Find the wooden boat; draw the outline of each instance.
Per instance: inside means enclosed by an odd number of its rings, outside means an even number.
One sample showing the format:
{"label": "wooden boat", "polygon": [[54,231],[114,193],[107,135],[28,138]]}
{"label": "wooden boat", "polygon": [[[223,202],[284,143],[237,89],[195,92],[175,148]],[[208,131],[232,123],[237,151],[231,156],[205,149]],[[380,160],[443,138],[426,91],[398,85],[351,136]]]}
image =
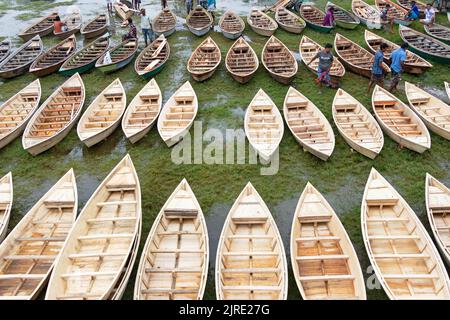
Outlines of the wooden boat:
{"label": "wooden boat", "polygon": [[161,110],[162,102],[162,95],[159,86],[154,78],[143,87],[130,103],[122,119],[122,128],[126,136],[131,143],[135,143],[146,135],[154,125]]}
{"label": "wooden boat", "polygon": [[404,41],[408,43],[410,50],[418,54],[427,59],[431,59],[443,64],[450,64],[450,46],[432,37],[419,32],[413,29],[404,26],[400,26],[399,31],[401,37]]}
{"label": "wooden boat", "polygon": [[95,67],[96,61],[108,50],[110,42],[108,34],[100,37],[83,48],[77,52],[64,63],[59,70],[59,73],[64,74],[62,75],[70,76],[76,73],[80,74],[88,71]]}
{"label": "wooden boat", "polygon": [[83,25],[80,31],[81,35],[88,39],[92,38],[96,38],[102,35],[108,31],[108,28],[110,24],[110,19],[108,14],[101,14],[89,20],[84,26]]}
{"label": "wooden boat", "polygon": [[[267,6],[264,10],[264,12],[266,12],[270,11],[275,13],[279,8],[283,7],[285,8],[291,6],[293,1],[289,0],[277,0],[274,4],[267,8]],[[302,0],[298,2],[300,2],[300,3],[304,0]]]}
{"label": "wooden boat", "polygon": [[82,79],[79,74],[75,74],[55,90],[39,108],[33,115],[26,127],[22,139],[23,148],[32,155],[35,156],[49,149],[64,139],[79,118],[85,99],[85,87]]}
{"label": "wooden boat", "polygon": [[78,199],[76,183],[74,172],[70,169],[26,214],[4,240],[0,246],[0,300],[27,300],[36,299],[48,280],[56,260],[75,221],[78,207]]}
{"label": "wooden boat", "polygon": [[58,13],[53,12],[42,18],[38,21],[34,23],[21,32],[18,36],[22,38],[25,41],[27,41],[38,35],[41,37],[45,36],[51,33],[54,29],[54,25],[55,19],[58,15]]}
{"label": "wooden boat", "polygon": [[159,213],[151,229],[144,248],[137,273],[134,294],[134,300],[202,300],[207,279],[209,260],[209,242],[206,222],[201,208],[187,181],[183,179],[166,202]]}
{"label": "wooden boat", "polygon": [[261,88],[259,90],[250,103],[246,111],[244,121],[244,127],[246,135],[251,145],[262,158],[267,161],[271,159],[272,155],[277,151],[284,133],[284,126],[282,117],[276,105],[266,93]]}
{"label": "wooden boat", "polygon": [[370,29],[381,29],[382,25],[380,17],[380,12],[375,8],[365,2],[361,0],[352,0],[352,10],[354,14],[358,17],[360,21],[366,25]]}
{"label": "wooden boat", "polygon": [[247,18],[247,22],[251,28],[254,32],[260,35],[269,37],[272,36],[278,27],[276,21],[266,14],[260,10],[252,9]]}
{"label": "wooden boat", "polygon": [[335,139],[333,131],[329,122],[320,110],[305,96],[292,87],[290,87],[287,93],[284,101],[283,110],[285,120],[293,136],[304,149],[322,160],[326,161],[331,155],[335,146]]}
{"label": "wooden boat", "polygon": [[194,35],[198,36],[202,36],[209,32],[211,28],[213,23],[213,19],[211,15],[201,6],[197,5],[189,14],[186,19],[186,21],[188,28]]}
{"label": "wooden boat", "polygon": [[0,244],[4,240],[5,236],[6,236],[10,218],[13,201],[13,186],[12,175],[10,171],[7,175],[0,179]]}
{"label": "wooden boat", "polygon": [[11,51],[11,42],[7,40],[4,40],[0,42],[0,63],[4,60],[10,55]]}
{"label": "wooden boat", "polygon": [[77,132],[80,139],[88,148],[106,139],[119,125],[126,108],[126,92],[119,78],[118,78],[101,92],[84,112],[77,126]]}
{"label": "wooden boat", "polygon": [[[412,0],[396,0],[397,3],[404,9],[408,11],[410,10],[412,5],[411,4]],[[424,12],[426,8],[426,4],[417,0],[415,0],[417,6],[419,10],[421,19],[423,16],[424,18]]]}
{"label": "wooden boat", "polygon": [[388,13],[388,19],[394,19],[394,23],[401,25],[407,26],[411,24],[413,22],[407,19],[407,17],[408,11],[404,9],[399,5],[389,0],[375,0],[375,5],[377,9],[381,12],[386,6],[388,3],[390,6],[390,10]]}
{"label": "wooden boat", "polygon": [[123,68],[130,63],[133,59],[138,49],[138,39],[127,39],[116,46],[110,49],[99,58],[94,66],[104,73],[111,73]]}
{"label": "wooden boat", "polygon": [[323,23],[325,17],[325,13],[310,3],[302,3],[300,10],[300,14],[302,18],[306,21],[307,26],[314,30],[321,32],[328,33],[334,28],[331,26],[324,26]]}
{"label": "wooden boat", "polygon": [[444,80],[444,84],[446,91],[447,95],[450,101],[450,84],[449,82],[445,82]]}
{"label": "wooden boat", "polygon": [[135,69],[138,75],[142,76],[145,79],[151,78],[161,71],[165,66],[170,56],[170,47],[169,43],[162,33],[156,40],[151,43],[140,53],[135,62]]}
{"label": "wooden boat", "polygon": [[450,265],[450,246],[448,242],[450,235],[450,230],[448,226],[450,225],[450,217],[448,214],[450,211],[450,189],[448,188],[442,183],[428,173],[427,172],[425,183],[425,194],[426,206],[429,222],[438,248],[444,257],[445,261]]}
{"label": "wooden boat", "polygon": [[309,181],[299,199],[293,218],[290,243],[292,267],[296,282],[302,296],[304,300],[317,299],[339,299],[366,300],[365,284],[357,254],[345,229],[333,209],[322,195]]}
{"label": "wooden boat", "polygon": [[54,72],[58,71],[62,64],[67,60],[75,53],[77,45],[75,36],[73,35],[54,46],[46,51],[40,54],[31,65],[29,71],[31,73],[38,77],[42,77],[50,74]]}
{"label": "wooden boat", "polygon": [[237,40],[236,40],[229,50],[226,57],[225,62],[226,69],[230,72],[231,76],[238,82],[243,84],[248,82],[253,76],[256,72],[259,66],[259,60],[256,53],[243,37],[241,37]]}
{"label": "wooden boat", "polygon": [[[365,30],[365,41],[368,47],[370,52],[374,54],[378,51],[381,43],[384,43],[388,45],[388,49],[384,54],[385,58],[384,61],[388,64],[392,63],[390,57],[393,51],[397,50],[400,46],[386,39],[367,30]],[[407,58],[403,65],[403,70],[408,73],[415,74],[421,74],[433,66],[433,65],[418,55],[408,50],[406,52]]]}
{"label": "wooden boat", "polygon": [[153,28],[153,30],[157,36],[163,35],[167,38],[168,37],[175,32],[176,22],[177,19],[175,14],[167,8],[164,8],[163,10],[159,12],[153,20],[152,22]]}
{"label": "wooden boat", "polygon": [[326,10],[328,10],[332,6],[334,10],[333,15],[334,13],[335,24],[340,27],[345,29],[349,29],[351,30],[356,28],[360,23],[360,19],[355,15],[354,14],[331,2],[326,3]]}
{"label": "wooden boat", "polygon": [[61,21],[65,24],[66,30],[57,33],[55,30],[53,31],[55,36],[60,39],[65,39],[70,36],[79,32],[82,26],[82,20],[81,16],[79,12],[74,12],[76,13],[71,14]]}
{"label": "wooden boat", "polygon": [[424,25],[424,29],[426,33],[435,38],[443,42],[448,45],[450,45],[450,28],[446,26],[441,25],[434,23],[432,26]]}
{"label": "wooden boat", "polygon": [[306,26],[306,24],[304,20],[295,14],[284,7],[281,7],[276,11],[275,15],[275,19],[279,26],[286,31],[289,32],[296,34],[300,34],[304,29]]}
{"label": "wooden boat", "polygon": [[380,153],[384,143],[384,138],[383,133],[380,127],[369,111],[358,101],[353,97],[342,89],[338,89],[334,98],[332,106],[332,112],[334,121],[339,132],[346,142],[350,145],[352,149],[360,153],[369,158],[373,159]]}
{"label": "wooden boat", "polygon": [[221,61],[221,53],[220,49],[210,36],[196,48],[190,57],[187,64],[187,69],[195,81],[203,81],[208,79],[212,76],[219,65]]}
{"label": "wooden boat", "polygon": [[235,13],[231,11],[226,11],[222,16],[219,22],[219,26],[224,36],[229,39],[234,40],[240,37],[245,28],[245,24],[241,17]]}
{"label": "wooden boat", "polygon": [[126,21],[134,15],[135,11],[126,5],[122,3],[118,2],[115,2],[113,5],[116,15],[120,18],[125,22]]}
{"label": "wooden boat", "polygon": [[216,289],[216,296],[218,300],[285,300],[287,296],[288,280],[286,256],[282,240],[276,224],[268,208],[261,197],[251,183],[249,182],[238,197],[230,210],[223,227],[217,248],[215,277]]}
{"label": "wooden boat", "polygon": [[174,93],[166,103],[161,111],[158,121],[158,132],[165,143],[170,147],[180,141],[188,132],[193,123],[198,111],[198,104],[197,95],[188,80]]}
{"label": "wooden boat", "polygon": [[37,57],[43,53],[44,48],[43,44],[39,35],[37,35],[28,41],[19,48],[14,52],[3,60],[0,64],[0,78],[12,78],[23,74],[29,71],[30,65],[34,62]]}
{"label": "wooden boat", "polygon": [[408,107],[396,97],[386,90],[376,85],[372,97],[372,105],[375,116],[384,132],[388,135],[401,146],[417,152],[422,153],[431,147],[431,139],[427,128],[417,115]]}
{"label": "wooden boat", "polygon": [[291,52],[279,39],[274,36],[271,36],[264,46],[261,56],[262,63],[266,69],[275,80],[283,84],[289,84],[293,79],[296,75],[298,70],[298,66],[297,62],[295,58]]}
{"label": "wooden boat", "polygon": [[410,106],[418,115],[429,129],[435,133],[448,140],[450,140],[450,106],[427,92],[419,88],[413,84],[405,81],[405,92]]}
{"label": "wooden boat", "polygon": [[0,106],[0,149],[2,148],[11,142],[21,134],[25,128],[29,120],[36,110],[37,110],[41,96],[41,87],[39,79],[37,79],[22,89]]}
{"label": "wooden boat", "polygon": [[141,207],[141,191],[138,177],[130,156],[128,154],[111,172],[100,185],[88,201],[79,215],[55,265],[53,273],[50,279],[46,295],[46,300],[69,300],[73,299],[86,300],[103,300],[110,297],[114,288],[120,283],[134,249],[136,238],[140,237],[140,229],[142,216]]}
{"label": "wooden boat", "polygon": [[[347,69],[355,73],[366,77],[371,79],[371,71],[374,59],[374,55],[356,43],[338,33],[337,32],[334,41],[334,48],[338,56],[344,65],[346,69]],[[390,68],[384,63],[385,70],[389,70],[390,73]]]}
{"label": "wooden boat", "polygon": [[[299,47],[300,56],[303,62],[307,67],[311,71],[315,74],[317,74],[319,59],[314,60],[309,66],[308,64],[316,55],[318,52],[323,50],[324,48],[307,36],[303,35],[300,42]],[[341,62],[338,59],[334,58],[330,72],[330,76],[333,82],[338,83],[342,78],[345,74],[345,69]]]}
{"label": "wooden boat", "polygon": [[361,220],[362,234],[368,255],[377,278],[380,282],[389,298],[397,300],[404,299],[422,300],[427,299],[450,299],[449,279],[442,261],[432,241],[424,227],[410,206],[379,172],[372,168],[364,192],[361,208]]}

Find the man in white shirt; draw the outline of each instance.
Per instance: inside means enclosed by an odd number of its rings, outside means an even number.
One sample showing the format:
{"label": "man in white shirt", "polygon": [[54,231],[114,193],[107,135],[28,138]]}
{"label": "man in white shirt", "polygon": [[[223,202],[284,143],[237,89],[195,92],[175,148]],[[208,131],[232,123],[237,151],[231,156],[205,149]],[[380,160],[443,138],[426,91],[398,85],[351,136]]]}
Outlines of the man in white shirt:
{"label": "man in white shirt", "polygon": [[141,27],[145,42],[145,45],[147,48],[148,42],[147,38],[149,38],[150,44],[154,39],[154,33],[152,29],[152,25],[151,24],[150,19],[147,15],[146,17],[146,11],[145,9],[141,9],[140,11],[141,19]]}
{"label": "man in white shirt", "polygon": [[425,19],[420,20],[421,23],[425,25],[433,25],[435,21],[435,11],[431,4],[429,3],[428,3],[425,10]]}

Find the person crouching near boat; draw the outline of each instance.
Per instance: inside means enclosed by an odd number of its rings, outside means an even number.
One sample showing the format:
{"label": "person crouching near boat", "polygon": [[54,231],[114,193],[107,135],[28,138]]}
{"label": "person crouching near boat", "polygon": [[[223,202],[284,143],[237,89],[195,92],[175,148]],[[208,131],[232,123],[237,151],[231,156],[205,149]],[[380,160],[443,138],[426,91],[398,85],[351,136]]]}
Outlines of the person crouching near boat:
{"label": "person crouching near boat", "polygon": [[333,27],[334,25],[334,7],[330,6],[328,9],[326,14],[325,15],[322,25],[324,26]]}
{"label": "person crouching near boat", "polygon": [[417,6],[416,1],[411,1],[411,7],[407,14],[407,19],[410,21],[414,21],[419,19],[420,13],[419,9]]}
{"label": "person crouching near boat", "polygon": [[404,62],[406,61],[407,57],[406,51],[409,46],[407,43],[403,43],[400,48],[399,48],[392,52],[391,57],[391,82],[389,90],[392,93],[397,90],[397,86],[401,79],[401,73],[403,72],[404,68]]}
{"label": "person crouching near boat", "polygon": [[434,24],[435,20],[435,11],[432,5],[433,4],[428,3],[424,12],[425,16],[425,19],[420,20],[421,23],[425,25],[430,26]]}
{"label": "person crouching near boat", "polygon": [[155,37],[152,27],[152,25],[148,16],[146,16],[146,12],[145,8],[140,10],[141,20],[141,27],[145,43],[145,47],[147,47],[149,43],[153,42]]}
{"label": "person crouching near boat", "polygon": [[54,32],[56,33],[60,33],[64,31],[66,31],[67,28],[65,23],[61,21],[61,19],[59,15],[58,14],[55,18],[54,25]]}
{"label": "person crouching near boat", "polygon": [[390,32],[393,33],[394,33],[394,16],[389,16],[391,9],[392,9],[390,4],[387,3],[383,9],[381,10],[380,15],[381,23],[385,26],[389,25],[390,27]]}
{"label": "person crouching near boat", "polygon": [[130,18],[128,18],[127,21],[129,28],[129,32],[125,35],[122,37],[122,41],[124,41],[128,39],[137,39],[137,29],[133,22],[134,21]]}
{"label": "person crouching near boat", "polygon": [[318,79],[317,77],[316,82],[320,88],[322,83],[329,87],[335,87],[331,81],[330,73],[334,58],[331,52],[332,48],[331,44],[327,43],[324,49],[320,51],[311,59],[307,65],[308,66],[317,59],[319,59],[317,73]]}
{"label": "person crouching near boat", "polygon": [[371,77],[368,88],[367,93],[369,94],[374,86],[376,84],[383,88],[384,88],[384,83],[385,73],[389,72],[389,70],[385,69],[386,67],[384,63],[384,54],[387,50],[389,46],[385,43],[381,43],[379,49],[375,54],[373,63],[371,71]]}

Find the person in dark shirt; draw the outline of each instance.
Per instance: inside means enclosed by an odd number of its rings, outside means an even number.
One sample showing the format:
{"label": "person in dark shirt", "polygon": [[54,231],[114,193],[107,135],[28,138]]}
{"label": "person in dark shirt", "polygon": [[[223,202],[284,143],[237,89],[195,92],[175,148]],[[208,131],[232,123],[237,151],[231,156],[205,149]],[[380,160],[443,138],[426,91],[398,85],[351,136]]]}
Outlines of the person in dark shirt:
{"label": "person in dark shirt", "polygon": [[137,39],[137,29],[133,22],[134,21],[130,18],[127,20],[129,28],[129,32],[125,35],[123,36],[122,40],[124,41],[128,39]]}
{"label": "person in dark shirt", "polygon": [[376,84],[382,87],[384,87],[385,67],[384,63],[383,62],[384,58],[384,54],[387,50],[389,46],[385,43],[381,43],[380,46],[379,50],[375,53],[374,59],[371,71],[371,77],[368,88],[367,93],[370,93],[374,85]]}
{"label": "person in dark shirt", "polygon": [[334,58],[331,53],[332,45],[328,43],[323,50],[319,51],[310,61],[307,65],[309,66],[311,63],[317,59],[319,59],[319,62],[317,72],[317,77],[316,81],[320,88],[321,83],[325,83],[327,86],[331,87],[333,86],[331,82],[330,73]]}
{"label": "person in dark shirt", "polygon": [[380,17],[382,24],[385,26],[389,25],[390,27],[390,32],[393,33],[394,33],[394,17],[395,16],[391,15],[391,6],[388,2],[382,10],[381,9]]}
{"label": "person in dark shirt", "polygon": [[415,1],[411,1],[411,6],[410,10],[409,10],[407,15],[407,19],[411,21],[418,20],[420,15],[420,12]]}
{"label": "person in dark shirt", "polygon": [[409,46],[407,43],[403,43],[400,48],[396,49],[391,55],[391,71],[392,73],[391,78],[391,82],[389,90],[392,94],[396,89],[397,91],[397,86],[401,79],[401,73],[403,72],[404,68],[404,63],[407,59],[407,55],[406,51]]}
{"label": "person in dark shirt", "polygon": [[327,26],[332,27],[334,26],[334,8],[331,6],[330,6],[324,18],[324,20],[322,24],[323,26]]}

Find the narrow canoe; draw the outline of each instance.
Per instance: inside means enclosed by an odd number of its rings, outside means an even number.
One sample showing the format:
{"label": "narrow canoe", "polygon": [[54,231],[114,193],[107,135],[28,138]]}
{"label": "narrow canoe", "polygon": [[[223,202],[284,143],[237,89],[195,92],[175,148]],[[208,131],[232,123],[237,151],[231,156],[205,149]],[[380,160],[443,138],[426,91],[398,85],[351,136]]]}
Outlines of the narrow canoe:
{"label": "narrow canoe", "polygon": [[234,40],[240,37],[245,28],[245,24],[242,18],[235,13],[231,11],[226,11],[222,16],[219,22],[219,26],[224,36],[229,39]]}
{"label": "narrow canoe", "polygon": [[450,224],[450,189],[443,184],[428,173],[427,172],[425,183],[425,194],[426,206],[429,222],[438,248],[444,257],[448,265],[450,265],[450,246],[447,239],[450,237],[450,231],[448,227]]}
{"label": "narrow canoe", "polygon": [[0,78],[12,78],[23,74],[29,71],[30,66],[37,58],[37,57],[43,53],[44,47],[41,39],[39,35],[37,35],[28,41],[19,48],[14,52],[3,60],[0,64]]}
{"label": "narrow canoe", "polygon": [[75,74],[54,91],[50,97],[44,102],[32,117],[27,126],[23,135],[22,140],[23,148],[31,154],[35,156],[49,149],[61,141],[70,131],[80,116],[85,99],[85,87],[82,79],[79,74]]}
{"label": "narrow canoe", "polygon": [[141,76],[145,79],[151,78],[161,71],[165,67],[166,63],[169,59],[170,55],[170,47],[169,43],[162,33],[158,38],[148,45],[138,56],[135,62],[135,70],[137,74]]}
{"label": "narrow canoe", "polygon": [[247,17],[247,22],[251,28],[254,32],[260,35],[269,37],[272,36],[278,27],[276,21],[262,11],[253,8]]}
{"label": "narrow canoe", "polygon": [[197,5],[189,14],[186,19],[186,21],[188,28],[194,35],[198,36],[202,36],[209,32],[213,23],[213,19],[211,15],[201,6]]}
{"label": "narrow canoe", "polygon": [[177,19],[175,14],[167,8],[165,8],[159,12],[153,20],[152,22],[153,28],[153,30],[157,36],[163,35],[167,38],[168,37],[175,32],[176,23]]}
{"label": "narrow canoe", "polygon": [[264,46],[261,56],[262,63],[266,69],[275,80],[283,84],[289,84],[293,79],[296,75],[298,70],[298,64],[295,58],[291,52],[279,39],[274,36],[271,36]]}
{"label": "narrow canoe", "polygon": [[116,46],[110,49],[99,58],[94,66],[104,73],[111,73],[123,68],[129,64],[133,59],[138,49],[138,39],[127,39]]}
{"label": "narrow canoe", "polygon": [[193,123],[198,111],[198,104],[197,95],[188,80],[174,93],[166,103],[161,111],[158,121],[158,132],[165,143],[170,147],[179,142],[188,132]]}
{"label": "narrow canoe", "polygon": [[381,29],[382,25],[380,17],[380,12],[375,8],[365,2],[361,0],[352,0],[352,11],[360,20],[363,23],[370,29]]}
{"label": "narrow canoe", "polygon": [[113,289],[120,283],[134,249],[136,238],[140,237],[142,213],[141,204],[141,192],[139,179],[131,159],[127,154],[104,180],[90,198],[79,215],[55,264],[54,270],[50,279],[46,295],[46,300],[104,300],[110,297]]}
{"label": "narrow canoe", "polygon": [[201,208],[194,194],[187,181],[183,179],[168,199],[160,211],[153,224],[143,250],[137,274],[134,293],[134,299],[139,300],[202,300],[207,279],[209,262],[209,242],[206,222]]}
{"label": "narrow canoe", "polygon": [[2,62],[10,55],[11,51],[11,42],[7,40],[5,40],[0,42],[0,63]]}
{"label": "narrow canoe", "polygon": [[225,64],[226,68],[230,73],[233,78],[240,83],[244,84],[248,82],[253,76],[257,70],[259,66],[259,61],[258,57],[256,53],[243,37],[239,37],[230,48],[228,52],[225,60]]}
{"label": "narrow canoe", "polygon": [[334,121],[339,132],[346,142],[350,145],[352,149],[360,153],[369,158],[374,159],[382,150],[384,143],[384,137],[381,129],[377,122],[371,114],[362,104],[349,94],[342,89],[338,89],[334,98],[332,105],[332,112]]}
{"label": "narrow canoe", "polygon": [[42,77],[58,71],[62,64],[67,60],[76,52],[77,44],[74,34],[46,51],[40,54],[36,59],[30,66],[29,72],[34,74],[37,77]]}
{"label": "narrow canoe", "polygon": [[60,73],[66,76],[70,76],[76,73],[80,74],[88,71],[95,67],[96,61],[108,50],[110,42],[109,39],[109,35],[104,36],[100,37],[83,48],[77,52],[64,63],[59,70],[59,74]]}
{"label": "narrow canoe", "polygon": [[333,7],[334,11],[333,12],[335,24],[340,27],[345,29],[349,29],[351,30],[356,28],[360,23],[360,19],[355,15],[354,14],[331,2],[327,2],[325,9],[327,10],[331,7]]}
{"label": "narrow canoe", "polygon": [[108,31],[108,28],[110,24],[110,19],[108,14],[101,14],[89,20],[84,26],[83,25],[80,31],[81,35],[88,39],[98,37],[102,35]]}
{"label": "narrow canoe", "polygon": [[306,26],[306,24],[304,20],[295,14],[284,7],[279,7],[281,8],[278,8],[275,14],[275,19],[279,26],[286,31],[289,32],[296,34],[300,34],[304,29]]}
{"label": "narrow canoe", "polygon": [[266,93],[261,89],[259,89],[247,108],[244,120],[244,127],[246,135],[251,145],[264,160],[268,161],[278,149],[284,133],[284,126],[282,117],[276,105]]}
{"label": "narrow canoe", "polygon": [[126,5],[122,3],[117,2],[113,4],[113,5],[116,15],[120,18],[125,22],[126,21],[134,15],[135,11],[132,9],[131,9]]}
{"label": "narrow canoe", "polygon": [[[386,39],[367,30],[365,30],[365,41],[368,47],[370,52],[374,54],[378,51],[381,43],[384,43],[388,45],[388,48],[386,52],[384,52],[385,59],[383,60],[388,64],[392,63],[390,57],[392,52],[400,48],[400,46]],[[406,52],[408,58],[404,62],[403,67],[404,71],[411,74],[421,74],[433,66],[433,65],[418,55],[408,50]]]}
{"label": "narrow canoe", "polygon": [[400,26],[399,31],[400,35],[403,40],[409,44],[410,50],[415,52],[423,57],[427,59],[431,59],[443,64],[450,64],[450,46],[432,37],[419,32],[413,29],[404,26]]}
{"label": "narrow canoe", "polygon": [[36,299],[46,283],[76,218],[78,206],[78,199],[76,183],[74,172],[70,169],[23,217],[0,245],[0,257],[2,261],[0,268],[0,300],[27,300]]}
{"label": "narrow canoe", "polygon": [[104,140],[120,125],[120,121],[126,109],[126,93],[120,79],[116,79],[100,93],[84,112],[77,126],[77,132],[80,139],[88,148]]}
{"label": "narrow canoe", "polygon": [[[307,36],[303,35],[299,45],[300,56],[303,62],[307,67],[311,71],[315,74],[317,74],[319,59],[314,60],[309,66],[308,63],[315,57],[317,53],[323,50],[324,48]],[[334,82],[338,83],[342,78],[345,74],[345,69],[341,62],[335,57],[333,60],[332,66],[330,72],[330,76]]]}
{"label": "narrow canoe", "polygon": [[51,33],[54,29],[54,25],[55,19],[57,15],[59,14],[54,12],[42,18],[38,21],[34,23],[21,32],[18,36],[22,38],[25,41],[27,41],[38,35],[41,37],[45,36]]}
{"label": "narrow canoe", "polygon": [[71,14],[62,20],[65,25],[66,29],[63,31],[57,33],[55,30],[53,32],[56,37],[60,39],[65,39],[70,36],[79,32],[82,26],[82,18],[79,12],[78,12]]}
{"label": "narrow canoe", "polygon": [[13,184],[12,175],[10,171],[7,175],[0,179],[0,244],[4,240],[5,236],[6,236],[10,218],[13,201]]}
{"label": "narrow canoe", "polygon": [[307,26],[314,30],[321,32],[328,33],[334,28],[331,26],[324,26],[323,23],[325,17],[325,13],[310,3],[302,3],[300,10],[300,14],[302,18],[306,21]]}
{"label": "narrow canoe", "polygon": [[219,65],[221,61],[221,53],[220,49],[210,36],[208,37],[196,48],[190,57],[187,64],[187,69],[195,81],[203,81],[209,79],[214,73]]}
{"label": "narrow canoe", "polygon": [[31,117],[38,108],[41,95],[41,87],[39,79],[37,79],[22,89],[0,106],[0,149],[7,145],[20,135],[22,133]]}
{"label": "narrow canoe", "polygon": [[446,26],[441,25],[434,23],[432,26],[424,25],[424,29],[426,33],[435,38],[443,42],[448,45],[450,45],[450,28]]}
{"label": "narrow canoe", "polygon": [[[347,69],[355,73],[366,77],[371,79],[371,71],[374,59],[374,55],[356,43],[338,33],[337,33],[334,40],[334,47],[337,54],[339,58]],[[386,69],[389,70],[391,69],[384,63]]]}
{"label": "narrow canoe", "polygon": [[122,128],[127,138],[131,143],[135,143],[144,137],[151,129],[155,123],[162,107],[162,95],[159,86],[154,78],[143,87],[130,103],[122,119]]}
{"label": "narrow canoe", "polygon": [[401,146],[417,152],[422,153],[431,148],[431,139],[428,131],[425,125],[417,115],[406,105],[388,91],[376,85],[372,97],[372,105],[375,116],[384,132]]}
{"label": "narrow canoe", "polygon": [[366,292],[364,279],[356,252],[346,231],[333,209],[322,195],[312,184],[308,182],[299,199],[293,218],[291,234],[291,263],[296,282],[302,296],[304,300],[317,299],[339,299],[366,300]]}
{"label": "narrow canoe", "polygon": [[218,300],[287,300],[288,279],[286,256],[282,239],[277,226],[266,204],[251,183],[249,182],[238,197],[229,212],[222,230],[217,250],[215,268],[216,296]]}
{"label": "narrow canoe", "polygon": [[375,0],[375,5],[377,9],[381,12],[386,6],[388,4],[390,5],[390,9],[388,13],[388,19],[394,19],[394,23],[396,23],[400,25],[407,26],[411,24],[413,22],[406,18],[408,11],[403,8],[399,5],[389,0]]}
{"label": "narrow canoe", "polygon": [[423,90],[411,83],[405,81],[405,92],[410,106],[419,116],[428,128],[435,133],[448,140],[450,140],[450,106],[434,96]]}
{"label": "narrow canoe", "polygon": [[449,82],[445,82],[444,80],[444,84],[447,95],[450,101],[450,84]]}
{"label": "narrow canoe", "polygon": [[371,263],[377,278],[380,282],[389,298],[393,300],[408,299],[420,300],[427,299],[450,299],[449,279],[442,261],[436,248],[424,227],[410,206],[379,172],[372,168],[364,192],[361,208],[361,228],[365,246]]}
{"label": "narrow canoe", "polygon": [[[411,7],[412,0],[396,0],[397,3],[403,8],[408,11],[412,8]],[[423,18],[424,16],[424,12],[426,8],[426,4],[417,0],[415,0],[415,1],[420,13],[420,17]]]}
{"label": "narrow canoe", "polygon": [[305,96],[292,87],[290,87],[287,93],[284,101],[283,110],[285,120],[293,136],[304,149],[322,160],[326,161],[331,155],[335,146],[335,137],[331,125],[321,111]]}

